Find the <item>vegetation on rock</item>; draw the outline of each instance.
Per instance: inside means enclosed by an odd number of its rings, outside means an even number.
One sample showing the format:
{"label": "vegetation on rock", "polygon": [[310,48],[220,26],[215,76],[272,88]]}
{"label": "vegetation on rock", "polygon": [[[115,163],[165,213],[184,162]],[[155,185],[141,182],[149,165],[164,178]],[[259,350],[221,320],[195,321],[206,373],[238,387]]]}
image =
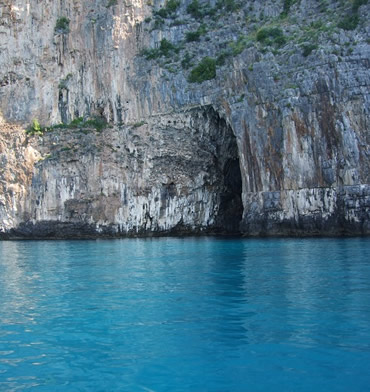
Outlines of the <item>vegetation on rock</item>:
{"label": "vegetation on rock", "polygon": [[58,18],[56,24],[55,28],[55,32],[58,33],[65,34],[69,32],[69,28],[70,20],[66,17],[63,16],[63,17]]}
{"label": "vegetation on rock", "polygon": [[191,31],[186,33],[186,41],[189,42],[199,41],[200,37],[205,34],[207,30],[206,29],[205,25],[201,25],[196,31]]}
{"label": "vegetation on rock", "polygon": [[105,7],[109,8],[109,7],[117,5],[118,1],[116,0],[109,0],[107,6]]}
{"label": "vegetation on rock", "polygon": [[296,3],[297,0],[284,0],[283,3],[283,10],[281,14],[284,17],[286,17],[288,14],[292,5],[295,3]]}
{"label": "vegetation on rock", "polygon": [[274,45],[278,47],[279,47],[285,44],[287,40],[286,39],[280,27],[261,27],[257,32],[256,37],[257,41],[258,41],[266,45]]}
{"label": "vegetation on rock", "polygon": [[44,128],[42,127],[37,119],[35,119],[31,122],[33,123],[26,129],[26,133],[30,135],[34,135],[34,134],[38,135],[42,135],[44,131]]}
{"label": "vegetation on rock", "polygon": [[[286,63],[288,57],[294,53],[307,57],[316,50],[321,49],[327,50],[338,37],[339,29],[353,30],[361,25],[360,7],[367,4],[369,0],[334,1],[316,2],[312,5],[318,13],[305,14],[301,19],[301,11],[299,6],[299,0],[282,0],[280,12],[273,16],[253,2],[248,4],[235,0],[219,0],[212,3],[207,0],[193,0],[185,6],[177,0],[168,0],[164,7],[154,12],[154,21],[148,18],[144,21],[151,24],[151,31],[159,28],[169,33],[172,27],[185,26],[176,31],[174,30],[161,40],[158,47],[144,49],[141,53],[148,60],[155,60],[158,65],[171,73],[177,73],[192,68],[193,64],[199,63],[187,75],[188,82],[198,83],[215,77],[216,67],[224,67],[232,58],[248,51],[249,55],[256,52],[263,56],[271,53],[279,63]],[[342,51],[337,47],[331,52],[340,55]],[[174,37],[178,38],[176,44],[167,38]],[[170,80],[170,76],[166,73],[163,78]],[[175,19],[181,12],[183,19]],[[346,48],[346,53],[350,53],[352,48]],[[213,60],[204,62],[204,58]],[[170,22],[165,18],[171,18]]]}
{"label": "vegetation on rock", "polygon": [[168,57],[169,56],[173,53],[177,53],[179,52],[179,48],[166,39],[162,39],[160,43],[160,44],[159,48],[148,48],[143,50],[141,54],[148,60],[152,59],[156,59],[162,56]]}
{"label": "vegetation on rock", "polygon": [[165,5],[165,7],[158,9],[160,10],[154,11],[154,14],[159,16],[163,18],[166,18],[171,17],[175,14],[178,9],[180,5],[180,1],[174,0],[168,0]]}
{"label": "vegetation on rock", "polygon": [[58,129],[67,129],[90,130],[95,130],[99,132],[108,126],[107,121],[102,117],[92,117],[85,120],[83,117],[77,117],[68,124],[64,123],[57,124],[49,126],[41,126],[38,120],[36,119],[33,120],[31,125],[26,129],[26,133],[30,135],[42,135],[46,132],[49,132]]}
{"label": "vegetation on rock", "polygon": [[201,83],[204,81],[214,79],[216,76],[216,60],[209,57],[204,57],[201,61],[197,66],[192,69],[187,80],[191,83]]}

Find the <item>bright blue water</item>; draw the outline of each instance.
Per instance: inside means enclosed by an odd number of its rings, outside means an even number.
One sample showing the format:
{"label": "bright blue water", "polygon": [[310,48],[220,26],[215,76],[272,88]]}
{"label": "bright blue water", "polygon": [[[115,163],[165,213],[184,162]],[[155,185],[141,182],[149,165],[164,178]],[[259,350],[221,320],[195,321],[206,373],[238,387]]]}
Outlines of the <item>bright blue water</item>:
{"label": "bright blue water", "polygon": [[0,242],[0,391],[225,391],[370,391],[370,239],[245,240],[241,239],[188,238],[184,239],[165,238],[161,239],[135,239],[106,241],[14,242]]}

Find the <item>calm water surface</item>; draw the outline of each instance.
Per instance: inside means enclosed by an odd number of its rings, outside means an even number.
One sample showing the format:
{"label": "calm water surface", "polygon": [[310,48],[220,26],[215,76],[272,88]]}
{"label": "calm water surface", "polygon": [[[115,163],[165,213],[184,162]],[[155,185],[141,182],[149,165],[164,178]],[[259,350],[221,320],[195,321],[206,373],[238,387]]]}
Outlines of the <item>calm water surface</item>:
{"label": "calm water surface", "polygon": [[0,391],[185,391],[370,391],[370,239],[247,240],[239,239],[190,238],[184,239],[165,238],[161,239],[135,239],[104,241],[16,242],[0,242]]}

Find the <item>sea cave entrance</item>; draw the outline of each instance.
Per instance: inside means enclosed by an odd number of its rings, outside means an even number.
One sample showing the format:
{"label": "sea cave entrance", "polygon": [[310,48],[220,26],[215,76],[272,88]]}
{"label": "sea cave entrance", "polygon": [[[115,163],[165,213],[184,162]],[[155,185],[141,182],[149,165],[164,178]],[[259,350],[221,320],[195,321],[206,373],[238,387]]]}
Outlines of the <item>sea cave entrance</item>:
{"label": "sea cave entrance", "polygon": [[202,115],[207,124],[209,140],[214,149],[213,160],[213,168],[217,177],[214,189],[217,195],[218,205],[218,211],[215,220],[215,232],[227,234],[239,234],[243,211],[242,196],[242,181],[237,142],[235,135],[231,127],[224,118],[221,117],[218,112],[211,107],[208,107]]}

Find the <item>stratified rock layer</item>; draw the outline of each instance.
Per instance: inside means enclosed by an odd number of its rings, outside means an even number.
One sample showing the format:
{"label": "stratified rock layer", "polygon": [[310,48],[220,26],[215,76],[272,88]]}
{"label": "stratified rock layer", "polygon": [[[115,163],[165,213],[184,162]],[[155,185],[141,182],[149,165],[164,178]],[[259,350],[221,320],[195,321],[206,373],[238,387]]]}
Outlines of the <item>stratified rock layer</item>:
{"label": "stratified rock layer", "polygon": [[[241,233],[247,235],[346,235],[369,234],[370,201],[369,118],[370,57],[368,20],[361,17],[358,26],[351,31],[336,27],[330,14],[339,20],[347,9],[339,2],[328,2],[326,12],[319,1],[296,1],[289,11],[292,21],[282,14],[284,2],[260,1],[214,11],[220,18],[218,22],[206,13],[206,2],[201,2],[206,29],[199,41],[191,42],[186,34],[201,27],[201,21],[186,11],[189,1],[184,1],[167,20],[152,15],[165,4],[158,2],[153,6],[141,1],[47,1],[5,0],[0,7],[0,237],[5,238],[38,238],[207,233]],[[99,133],[89,126],[52,130],[41,136],[27,136],[23,130],[36,117],[42,125],[67,124],[79,117],[104,119],[108,125]],[[189,83],[187,79],[191,68],[205,56],[218,58],[216,78],[200,83]],[[276,25],[286,35],[279,45],[257,39],[257,32]],[[164,38],[175,48],[147,59],[139,53],[145,48],[161,50]],[[311,54],[302,52],[313,33],[318,41]],[[360,16],[369,12],[367,2],[358,2]],[[155,26],[160,19],[161,30]]]}

